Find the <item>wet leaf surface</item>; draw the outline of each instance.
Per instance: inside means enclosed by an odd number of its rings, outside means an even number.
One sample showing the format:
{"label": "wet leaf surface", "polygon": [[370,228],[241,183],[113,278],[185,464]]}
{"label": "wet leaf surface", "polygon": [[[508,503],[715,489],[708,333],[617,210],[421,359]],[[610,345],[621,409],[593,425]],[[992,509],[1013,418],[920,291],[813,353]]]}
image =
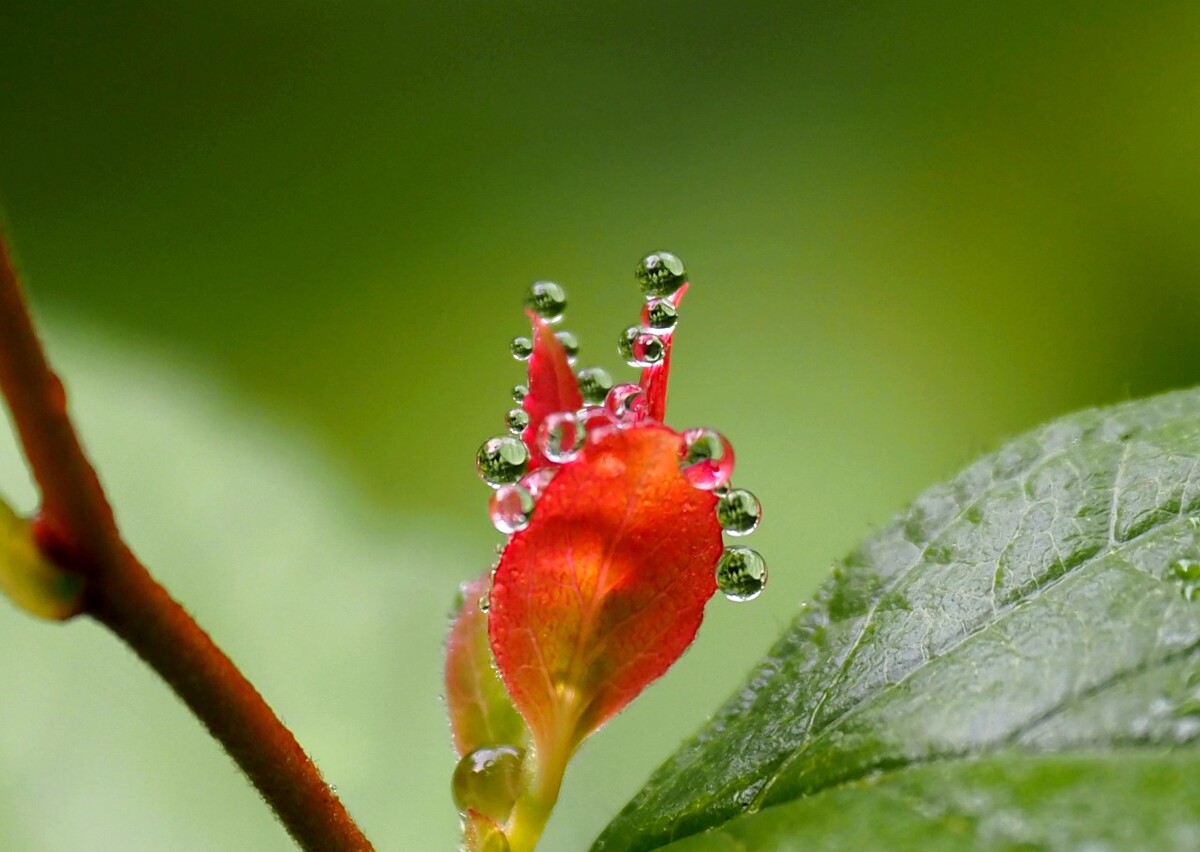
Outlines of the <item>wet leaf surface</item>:
{"label": "wet leaf surface", "polygon": [[1032,827],[1029,842],[1059,849],[1092,838],[1124,849],[1120,811],[1149,846],[1169,842],[1173,825],[1196,842],[1200,757],[1193,749],[1200,725],[1200,392],[1184,392],[1070,416],[1016,439],[925,495],[847,558],[726,706],[666,763],[600,837],[596,850],[644,850],[715,829],[680,849],[809,848],[807,838],[822,837],[811,848],[852,848],[855,837],[889,848],[933,848],[937,807],[952,792],[978,796],[979,807],[967,808],[958,843],[992,844],[983,828],[1003,814]]}

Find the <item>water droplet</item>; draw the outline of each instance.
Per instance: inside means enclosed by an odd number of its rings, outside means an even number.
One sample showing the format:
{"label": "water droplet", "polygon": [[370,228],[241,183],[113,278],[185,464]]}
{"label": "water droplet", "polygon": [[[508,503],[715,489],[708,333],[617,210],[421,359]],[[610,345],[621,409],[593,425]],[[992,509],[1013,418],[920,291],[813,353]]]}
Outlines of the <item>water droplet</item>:
{"label": "water droplet", "polygon": [[526,475],[520,482],[520,483],[535,501],[539,498],[546,487],[553,478],[557,471],[556,467],[543,467]]}
{"label": "water droplet", "polygon": [[519,404],[523,403],[529,391],[528,387],[522,384],[517,384],[512,390],[511,395],[514,401]]}
{"label": "water droplet", "polygon": [[534,282],[525,299],[525,305],[547,323],[555,323],[561,319],[567,304],[565,290],[557,283],[546,281]]}
{"label": "water droplet", "polygon": [[646,331],[658,335],[669,335],[674,329],[677,323],[678,315],[676,306],[669,299],[652,299],[643,307],[643,323]]}
{"label": "water droplet", "polygon": [[566,352],[568,363],[573,363],[578,355],[580,347],[578,340],[574,334],[568,331],[558,331],[556,336]]}
{"label": "water droplet", "polygon": [[538,444],[547,459],[555,463],[565,463],[573,460],[582,447],[585,435],[572,412],[556,412],[546,417],[538,431]]}
{"label": "water droplet", "polygon": [[506,413],[505,418],[506,425],[510,432],[517,434],[522,432],[528,427],[530,420],[529,414],[521,408],[513,408]]}
{"label": "water droplet", "polygon": [[714,430],[701,428],[687,430],[683,434],[685,445],[683,456],[680,462],[681,470],[694,487],[704,490],[711,490],[727,483],[732,475],[735,460],[733,449],[724,436]]}
{"label": "water droplet", "polygon": [[476,462],[479,474],[484,481],[494,488],[517,481],[525,472],[529,459],[528,447],[516,436],[507,435],[490,438],[482,444],[477,453]]}
{"label": "water droplet", "polygon": [[1189,601],[1200,599],[1200,562],[1188,559],[1182,559],[1171,563],[1170,572],[1177,583],[1184,598]]}
{"label": "water droplet", "polygon": [[641,367],[648,367],[661,362],[666,354],[666,346],[662,338],[648,332],[640,331],[633,340],[630,347],[631,357],[627,360],[630,366]]}
{"label": "water droplet", "polygon": [[470,810],[475,810],[497,823],[502,823],[507,819],[512,807],[521,791],[524,750],[513,745],[484,746],[470,752],[461,759],[454,770],[452,781],[452,794],[459,812],[465,815]]}
{"label": "water droplet", "polygon": [[617,423],[608,410],[601,406],[591,405],[583,408],[576,412],[576,420],[580,428],[584,433],[586,440],[593,442],[600,440],[608,432],[617,427]]}
{"label": "water droplet", "polygon": [[478,609],[482,612],[486,613],[490,608],[490,594],[485,593],[484,595],[480,596],[477,603]]}
{"label": "water droplet", "polygon": [[518,483],[500,486],[493,494],[489,503],[489,514],[493,524],[497,530],[506,535],[510,535],[526,528],[534,509],[535,500],[528,490]]}
{"label": "water droplet", "polygon": [[627,362],[633,361],[633,345],[638,336],[642,333],[642,329],[638,326],[634,325],[627,328],[622,332],[617,344],[617,350],[620,357]]}
{"label": "water droplet", "polygon": [[532,355],[533,349],[533,343],[530,338],[522,336],[518,336],[513,338],[510,344],[510,349],[514,358],[521,361],[527,360]]}
{"label": "water droplet", "polygon": [[642,259],[635,270],[635,274],[642,291],[647,299],[666,297],[675,293],[686,282],[686,272],[683,262],[676,256],[668,252],[661,251],[647,255]]}
{"label": "water droplet", "polygon": [[645,395],[640,385],[631,383],[615,385],[605,399],[605,408],[619,424],[628,425],[641,419],[646,410],[647,402]]}
{"label": "water droplet", "polygon": [[581,394],[586,403],[601,405],[614,384],[610,374],[602,368],[585,368],[578,371],[577,377]]}
{"label": "water droplet", "polygon": [[762,592],[767,580],[767,570],[765,561],[760,554],[749,548],[739,546],[726,548],[719,559],[716,569],[716,579],[719,590],[730,600],[740,602],[753,600]]}
{"label": "water droplet", "polygon": [[744,489],[733,489],[722,495],[719,500],[716,509],[717,516],[724,532],[732,536],[743,536],[752,533],[757,527],[761,518],[761,505],[753,493]]}

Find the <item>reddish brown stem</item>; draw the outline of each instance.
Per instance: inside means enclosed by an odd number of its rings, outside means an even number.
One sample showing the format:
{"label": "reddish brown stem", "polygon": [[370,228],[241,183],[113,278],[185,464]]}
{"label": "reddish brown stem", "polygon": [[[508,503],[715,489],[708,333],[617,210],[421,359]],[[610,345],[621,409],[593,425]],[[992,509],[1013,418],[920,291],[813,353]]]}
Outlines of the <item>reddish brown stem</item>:
{"label": "reddish brown stem", "polygon": [[304,751],[253,686],[182,607],[151,576],[123,542],[95,472],[82,449],[67,411],[64,389],[47,362],[22,295],[13,265],[0,233],[0,385],[43,499],[36,529],[39,544],[64,568],[87,576],[86,612],[111,629],[168,683],[244,771],[297,843],[305,850],[369,850],[373,848]]}

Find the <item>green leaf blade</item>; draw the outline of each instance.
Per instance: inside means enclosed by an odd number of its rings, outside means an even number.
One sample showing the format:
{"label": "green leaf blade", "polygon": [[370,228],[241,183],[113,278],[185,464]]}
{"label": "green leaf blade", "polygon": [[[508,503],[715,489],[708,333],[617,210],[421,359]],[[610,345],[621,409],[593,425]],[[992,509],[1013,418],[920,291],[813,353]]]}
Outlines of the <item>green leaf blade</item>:
{"label": "green leaf blade", "polygon": [[1014,441],[918,499],[912,507],[853,553],[766,657],[739,694],[662,768],[598,840],[596,849],[646,850],[720,825],[746,811],[768,810],[841,788],[877,772],[940,761],[964,762],[1002,749],[1044,752],[1190,742],[1200,731],[1193,709],[1200,705],[1195,679],[1200,643],[1200,567],[1200,433],[1200,393],[1186,392],[1070,416]]}

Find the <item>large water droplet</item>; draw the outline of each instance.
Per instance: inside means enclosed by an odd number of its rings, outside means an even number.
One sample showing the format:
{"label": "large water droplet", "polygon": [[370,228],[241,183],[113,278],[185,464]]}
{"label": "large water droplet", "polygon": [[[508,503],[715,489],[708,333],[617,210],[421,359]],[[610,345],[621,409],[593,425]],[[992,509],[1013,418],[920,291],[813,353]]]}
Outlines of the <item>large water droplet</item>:
{"label": "large water droplet", "polygon": [[530,420],[529,414],[523,408],[513,408],[506,413],[505,418],[506,425],[510,432],[517,434],[522,432],[528,427]]}
{"label": "large water droplet", "polygon": [[528,526],[535,504],[534,498],[526,488],[519,484],[508,484],[500,487],[493,493],[489,503],[489,514],[495,528],[505,535],[511,535],[524,529]]}
{"label": "large water droplet", "polygon": [[563,347],[567,356],[568,363],[573,363],[578,355],[580,347],[578,340],[574,334],[568,331],[559,331],[555,335]]}
{"label": "large water droplet", "polygon": [[663,251],[646,255],[636,267],[635,274],[642,291],[647,299],[666,297],[675,293],[686,282],[686,271],[683,263],[676,255]]}
{"label": "large water droplet", "polygon": [[767,570],[765,561],[762,556],[750,548],[737,546],[726,548],[717,563],[716,572],[717,587],[730,600],[740,602],[752,600],[762,592],[767,580]]}
{"label": "large water droplet", "polygon": [[694,487],[704,490],[712,490],[727,483],[732,475],[735,460],[733,449],[724,436],[714,430],[701,428],[684,431],[685,448],[680,463],[681,470]]}
{"label": "large water droplet", "polygon": [[519,384],[514,386],[511,393],[512,399],[519,404],[523,403],[529,392],[527,385]]}
{"label": "large water droplet", "polygon": [[476,461],[479,474],[484,481],[494,488],[517,481],[525,472],[529,459],[528,447],[518,438],[511,435],[492,437],[484,442],[477,452]]}
{"label": "large water droplet", "polygon": [[518,360],[523,361],[528,359],[531,355],[533,351],[533,343],[530,338],[522,336],[518,336],[513,338],[510,344],[510,349],[514,357]]}
{"label": "large water droplet", "polygon": [[469,810],[474,810],[501,824],[507,819],[512,807],[521,791],[524,750],[513,745],[483,746],[470,752],[461,759],[454,770],[452,781],[452,795],[459,812],[465,815]]}
{"label": "large water droplet", "polygon": [[643,307],[643,322],[646,331],[658,335],[669,335],[674,329],[677,323],[678,315],[676,306],[669,299],[652,299]]}
{"label": "large water droplet", "polygon": [[610,374],[603,369],[598,368],[585,368],[578,371],[577,376],[580,392],[585,402],[592,404],[602,404],[613,385],[613,380]]}
{"label": "large water droplet", "polygon": [[520,484],[524,487],[535,501],[539,498],[556,473],[558,468],[552,467],[542,467],[530,473],[520,480]]}
{"label": "large water droplet", "polygon": [[574,459],[583,445],[585,435],[572,412],[556,412],[546,417],[538,431],[538,444],[542,452],[549,461],[556,463],[565,463]]}
{"label": "large water droplet", "polygon": [[628,362],[630,366],[641,367],[648,367],[661,362],[664,358],[666,351],[666,346],[662,338],[654,334],[642,331],[638,334],[631,343],[631,358]]}
{"label": "large water droplet", "polygon": [[619,424],[628,425],[641,419],[646,410],[647,400],[640,385],[631,383],[615,385],[605,399],[605,408]]}
{"label": "large water droplet", "polygon": [[565,290],[557,283],[546,281],[534,282],[525,298],[525,305],[547,323],[555,323],[561,319],[567,304]]}
{"label": "large water droplet", "polygon": [[761,505],[753,493],[744,489],[732,489],[721,495],[716,508],[717,516],[724,532],[732,536],[743,536],[752,533],[757,527],[761,518]]}

